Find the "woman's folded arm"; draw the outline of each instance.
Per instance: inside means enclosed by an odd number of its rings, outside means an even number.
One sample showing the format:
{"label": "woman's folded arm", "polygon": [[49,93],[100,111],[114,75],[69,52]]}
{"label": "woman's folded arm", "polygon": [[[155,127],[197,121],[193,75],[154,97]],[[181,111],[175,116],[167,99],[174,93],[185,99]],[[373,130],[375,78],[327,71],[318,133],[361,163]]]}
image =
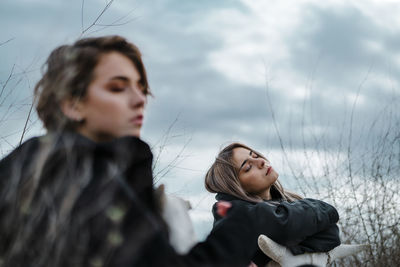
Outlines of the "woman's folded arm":
{"label": "woman's folded arm", "polygon": [[249,206],[249,213],[256,223],[256,227],[260,234],[264,234],[279,243],[290,247],[298,244],[307,238],[328,228],[336,224],[339,218],[338,214],[335,208],[329,204],[315,199],[303,199],[293,202],[282,202],[276,205],[266,202],[262,202],[255,205]]}

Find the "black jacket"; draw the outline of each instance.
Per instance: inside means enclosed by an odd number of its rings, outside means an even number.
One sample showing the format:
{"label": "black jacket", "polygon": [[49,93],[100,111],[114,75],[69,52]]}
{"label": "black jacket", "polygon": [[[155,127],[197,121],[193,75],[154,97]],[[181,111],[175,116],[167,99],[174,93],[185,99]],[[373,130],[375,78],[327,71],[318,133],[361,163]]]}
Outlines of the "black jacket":
{"label": "black jacket", "polygon": [[220,228],[216,227],[204,242],[198,243],[187,255],[179,256],[168,243],[168,233],[159,212],[153,189],[152,168],[152,154],[147,144],[134,137],[119,138],[107,143],[96,143],[73,132],[59,136],[49,135],[30,139],[0,161],[0,257],[3,267],[15,267],[114,266],[246,266],[257,247],[252,241],[258,237],[252,227],[247,226],[253,222],[239,218],[248,211],[240,206],[232,207]]}
{"label": "black jacket", "polygon": [[[308,252],[327,252],[340,244],[339,231],[336,224],[339,218],[336,209],[332,206],[322,201],[307,198],[293,202],[279,201],[267,201],[259,203],[249,202],[224,193],[218,193],[215,198],[219,201],[223,200],[231,202],[235,206],[244,206],[248,211],[245,216],[249,216],[249,219],[256,222],[256,232],[267,236],[276,242],[288,247],[294,255],[302,254]],[[270,259],[258,248],[252,259],[258,266],[264,266]],[[214,217],[214,228],[218,227],[219,222],[223,220],[216,212],[216,205],[215,203],[212,210]],[[257,243],[257,237],[251,241],[251,244]]]}

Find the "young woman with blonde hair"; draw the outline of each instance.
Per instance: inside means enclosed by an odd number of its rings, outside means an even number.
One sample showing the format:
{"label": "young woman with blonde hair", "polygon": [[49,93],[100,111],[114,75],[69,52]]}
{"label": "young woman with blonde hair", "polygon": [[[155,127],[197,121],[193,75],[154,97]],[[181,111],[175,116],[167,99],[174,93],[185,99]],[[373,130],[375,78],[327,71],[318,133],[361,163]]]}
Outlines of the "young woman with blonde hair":
{"label": "young woman with blonde hair", "polygon": [[[260,153],[241,143],[232,143],[221,150],[205,176],[205,187],[209,192],[217,193],[216,197],[217,201],[227,201],[237,206],[244,206],[248,211],[245,215],[249,220],[258,222],[259,227],[256,231],[269,237],[275,241],[288,247],[294,255],[310,252],[326,252],[341,244],[337,224],[338,216],[335,208],[324,202],[318,200],[303,198],[297,194],[285,190],[278,180],[279,173],[271,166],[270,161]],[[264,266],[270,259],[258,249],[253,255],[252,261],[259,266]],[[220,224],[224,219],[217,212],[217,204],[213,206],[214,222],[214,228],[224,228]],[[258,239],[254,238],[248,245],[256,244]],[[239,235],[242,233],[234,233]]]}

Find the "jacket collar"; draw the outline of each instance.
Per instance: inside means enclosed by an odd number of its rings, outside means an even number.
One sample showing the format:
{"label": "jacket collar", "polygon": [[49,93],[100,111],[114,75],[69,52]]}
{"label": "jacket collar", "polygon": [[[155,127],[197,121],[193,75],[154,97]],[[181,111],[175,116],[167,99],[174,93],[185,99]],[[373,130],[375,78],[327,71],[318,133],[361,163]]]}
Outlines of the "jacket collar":
{"label": "jacket collar", "polygon": [[[216,194],[215,199],[218,201],[229,201],[238,200],[243,201],[254,204],[254,202],[249,202],[251,201],[244,200],[235,196],[226,193],[222,193],[220,192]],[[271,199],[264,202],[272,202],[270,201],[276,202],[280,202],[283,200],[279,199]]]}
{"label": "jacket collar", "polygon": [[76,152],[85,154],[88,153],[95,153],[95,155],[100,155],[111,158],[117,163],[123,163],[121,162],[132,163],[146,161],[152,159],[152,154],[149,146],[139,138],[130,136],[117,138],[107,142],[94,142],[86,137],[74,132],[63,132],[62,134],[50,133],[41,137],[42,144],[45,143],[52,145],[52,151],[54,152],[73,149]]}
{"label": "jacket collar", "polygon": [[243,200],[232,195],[224,193],[219,192],[219,193],[216,194],[215,199],[218,201],[224,200],[225,201],[242,200],[243,202]]}

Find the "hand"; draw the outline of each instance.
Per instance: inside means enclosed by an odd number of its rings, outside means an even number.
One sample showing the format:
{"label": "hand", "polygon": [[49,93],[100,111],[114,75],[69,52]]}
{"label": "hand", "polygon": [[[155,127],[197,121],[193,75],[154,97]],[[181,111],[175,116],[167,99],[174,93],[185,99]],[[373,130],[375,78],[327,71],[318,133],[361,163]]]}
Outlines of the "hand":
{"label": "hand", "polygon": [[341,258],[357,253],[367,248],[370,245],[341,245],[328,252],[307,253],[295,256],[286,247],[279,244],[264,235],[260,235],[258,239],[258,244],[261,250],[269,257],[276,262],[270,263],[266,266],[270,267],[273,266],[289,267],[293,267],[306,264],[312,264],[318,266],[325,266],[331,263],[334,259]]}

